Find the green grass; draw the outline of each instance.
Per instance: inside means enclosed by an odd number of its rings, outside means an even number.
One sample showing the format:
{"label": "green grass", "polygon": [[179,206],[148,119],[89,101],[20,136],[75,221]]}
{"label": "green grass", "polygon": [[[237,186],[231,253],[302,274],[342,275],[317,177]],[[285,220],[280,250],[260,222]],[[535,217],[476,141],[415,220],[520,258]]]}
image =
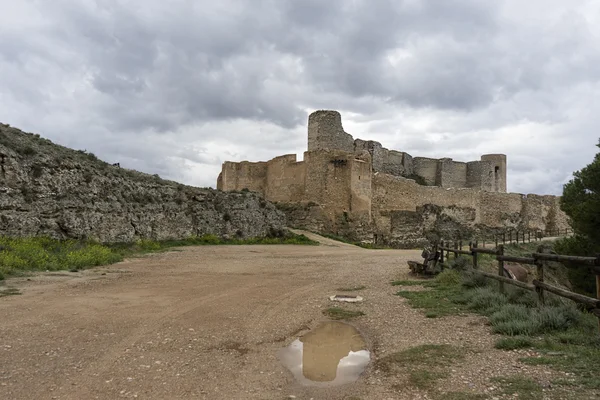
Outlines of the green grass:
{"label": "green grass", "polygon": [[323,314],[334,320],[342,320],[349,319],[365,315],[364,312],[345,309],[338,307],[331,307],[323,310]]}
{"label": "green grass", "polygon": [[391,284],[393,286],[423,286],[430,287],[432,286],[431,282],[434,282],[431,280],[400,280],[396,281],[392,281]]}
{"label": "green grass", "polygon": [[512,337],[504,337],[497,340],[495,344],[495,348],[505,350],[512,350],[532,347],[534,342],[531,338],[527,337],[517,336]]}
{"label": "green grass", "polygon": [[448,368],[455,363],[464,359],[464,352],[460,348],[449,345],[426,344],[417,346],[398,352],[390,354],[382,358],[377,361],[377,368],[387,374],[396,374],[408,377],[407,384],[423,390],[428,390],[433,388],[436,384],[438,380],[448,376]]}
{"label": "green grass", "polygon": [[445,393],[441,393],[434,399],[445,400],[484,400],[489,398],[486,395],[477,393],[461,392],[447,392]]}
{"label": "green grass", "polygon": [[521,400],[537,400],[543,398],[543,394],[542,387],[537,383],[531,379],[518,376],[512,376],[508,377],[496,377],[491,379],[492,382],[499,384],[501,395],[516,397]]}
{"label": "green grass", "polygon": [[[534,295],[512,287],[507,287],[506,294],[499,294],[496,283],[488,284],[463,273],[457,284],[456,271],[450,272],[446,270],[434,279],[420,281],[428,290],[414,292],[400,291],[397,294],[408,299],[409,303],[414,307],[423,309],[427,317],[437,317],[467,312],[474,312],[488,317],[489,323],[493,332],[501,335],[495,344],[495,348],[508,350],[531,348],[540,353],[542,357],[525,357],[520,360],[525,363],[535,365],[545,365],[557,370],[574,374],[574,382],[558,381],[555,385],[574,385],[584,390],[600,388],[600,338],[597,319],[594,315],[577,310],[577,306],[555,299],[546,303],[551,304],[538,308]],[[505,381],[510,389],[518,389],[526,384],[521,381]],[[397,285],[418,285],[418,280],[392,282]]]}
{"label": "green grass", "polygon": [[409,372],[408,382],[410,385],[422,390],[428,390],[433,388],[436,384],[439,379],[447,377],[449,373],[443,372],[436,372],[428,370],[422,369],[418,369]]}
{"label": "green grass", "polygon": [[6,288],[0,290],[0,297],[12,296],[13,295],[21,295],[21,292],[16,288]]}
{"label": "green grass", "polygon": [[288,233],[278,237],[269,237],[245,239],[233,239],[225,240],[213,235],[207,235],[191,237],[183,240],[156,241],[150,240],[138,240],[132,243],[103,244],[87,240],[57,240],[46,237],[18,238],[0,237],[0,281],[7,276],[21,275],[27,271],[50,271],[65,270],[74,271],[91,267],[111,264],[121,261],[126,257],[147,253],[164,251],[174,247],[196,245],[240,245],[271,244],[290,244],[313,245],[318,244],[305,236]]}
{"label": "green grass", "polygon": [[366,289],[366,286],[362,285],[361,286],[349,287],[342,287],[335,289],[338,291],[345,292],[358,291]]}
{"label": "green grass", "polygon": [[390,354],[378,360],[377,367],[385,372],[389,372],[395,367],[433,367],[448,366],[459,360],[464,359],[464,353],[460,348],[449,345],[426,344],[417,346],[398,352]]}

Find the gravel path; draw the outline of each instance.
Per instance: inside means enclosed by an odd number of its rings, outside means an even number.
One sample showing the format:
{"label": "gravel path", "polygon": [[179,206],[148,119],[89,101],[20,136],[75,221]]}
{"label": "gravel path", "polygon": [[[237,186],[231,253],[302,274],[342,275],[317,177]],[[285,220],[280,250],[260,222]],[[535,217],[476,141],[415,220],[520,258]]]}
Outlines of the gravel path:
{"label": "gravel path", "polygon": [[[437,398],[436,393],[451,391],[484,393],[492,387],[489,378],[496,375],[527,375],[542,383],[557,377],[557,373],[538,367],[525,366],[516,360],[523,354],[492,349],[495,338],[481,317],[467,316],[426,319],[423,313],[408,306],[389,283],[393,279],[408,279],[407,259],[419,260],[420,251],[394,250],[368,250],[324,239],[322,246],[211,246],[189,247],[76,273],[46,273],[30,278],[12,279],[7,283],[23,290],[21,296],[0,297],[0,399],[112,399],[127,398],[150,399],[287,399],[389,399]],[[337,293],[337,287],[363,286],[367,288],[359,292],[365,299],[364,303],[343,305],[367,314],[351,322],[363,333],[375,359],[420,344],[450,344],[463,348],[466,359],[452,367],[450,377],[441,381],[432,392],[420,391],[407,385],[407,376],[383,374],[373,361],[358,381],[344,386],[326,389],[301,386],[278,361],[276,352],[325,319],[322,310],[333,305],[327,297]]]}

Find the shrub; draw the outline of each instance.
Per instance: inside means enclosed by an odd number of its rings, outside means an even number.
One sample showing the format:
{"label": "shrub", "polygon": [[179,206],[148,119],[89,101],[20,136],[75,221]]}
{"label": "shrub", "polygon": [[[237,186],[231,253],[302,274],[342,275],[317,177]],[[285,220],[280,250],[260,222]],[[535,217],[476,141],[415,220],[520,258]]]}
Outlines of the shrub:
{"label": "shrub", "polygon": [[515,336],[520,335],[531,336],[535,334],[539,331],[539,322],[535,319],[528,320],[511,320],[500,322],[494,325],[493,326],[493,332],[510,336]]}
{"label": "shrub", "polygon": [[36,154],[36,150],[29,146],[26,147],[22,148],[21,148],[17,150],[18,153],[25,156],[30,156]]}
{"label": "shrub", "polygon": [[471,261],[470,259],[466,257],[461,256],[459,257],[454,259],[449,263],[449,267],[457,270],[462,271],[466,270],[471,267]]}
{"label": "shrub", "polygon": [[483,314],[490,314],[496,311],[506,304],[508,300],[504,295],[490,288],[482,287],[474,290],[468,302],[468,307],[473,310],[480,312]]}
{"label": "shrub", "polygon": [[490,315],[489,319],[491,324],[494,325],[505,322],[513,320],[526,321],[532,319],[531,314],[531,309],[525,307],[521,305],[510,304],[506,304],[497,311]]}
{"label": "shrub", "polygon": [[469,271],[465,271],[462,275],[462,285],[467,288],[480,288],[488,286],[490,283],[486,277],[475,272]]}
{"label": "shrub", "polygon": [[35,164],[37,165],[32,166],[32,175],[34,178],[38,178],[42,176],[43,174],[43,167],[39,165]]}
{"label": "shrub", "polygon": [[539,324],[541,332],[562,331],[566,330],[578,324],[582,318],[581,314],[575,307],[569,306],[559,306],[557,307],[542,307],[536,314],[536,318]]}
{"label": "shrub", "polygon": [[231,217],[229,213],[225,213],[223,216],[223,220],[226,222],[231,221]]}
{"label": "shrub", "polygon": [[535,307],[538,301],[537,296],[534,292],[526,290],[510,285],[505,285],[506,294],[510,303],[522,305],[528,307]]}
{"label": "shrub", "polygon": [[220,244],[221,240],[215,235],[211,234],[206,234],[202,236],[201,235],[200,240],[201,242],[207,244]]}
{"label": "shrub", "polygon": [[442,272],[436,276],[435,280],[439,285],[444,286],[458,286],[461,282],[461,275],[456,270],[447,269]]}
{"label": "shrub", "polygon": [[532,347],[534,343],[530,338],[526,337],[518,336],[513,337],[509,337],[500,339],[495,343],[495,348],[505,350],[512,350]]}

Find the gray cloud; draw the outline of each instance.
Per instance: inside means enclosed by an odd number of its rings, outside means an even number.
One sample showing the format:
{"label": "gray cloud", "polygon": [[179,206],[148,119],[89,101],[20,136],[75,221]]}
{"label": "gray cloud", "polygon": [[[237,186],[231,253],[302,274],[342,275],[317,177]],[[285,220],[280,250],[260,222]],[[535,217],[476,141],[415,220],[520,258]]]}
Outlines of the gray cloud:
{"label": "gray cloud", "polygon": [[284,153],[302,153],[305,148],[306,117],[313,109],[330,108],[341,110],[346,129],[356,137],[378,139],[386,146],[429,157],[449,156],[461,160],[477,159],[481,153],[505,152],[509,159],[509,190],[523,192],[558,193],[572,172],[588,163],[596,150],[598,118],[592,110],[600,96],[600,50],[599,7],[593,0],[564,1],[548,0],[483,2],[475,0],[334,0],[325,2],[315,0],[197,1],[146,1],[143,6],[119,0],[58,0],[51,2],[0,2],[3,23],[0,27],[0,121],[37,132],[67,146],[90,149],[102,158],[197,185],[214,185],[221,163],[226,159],[259,161]]}

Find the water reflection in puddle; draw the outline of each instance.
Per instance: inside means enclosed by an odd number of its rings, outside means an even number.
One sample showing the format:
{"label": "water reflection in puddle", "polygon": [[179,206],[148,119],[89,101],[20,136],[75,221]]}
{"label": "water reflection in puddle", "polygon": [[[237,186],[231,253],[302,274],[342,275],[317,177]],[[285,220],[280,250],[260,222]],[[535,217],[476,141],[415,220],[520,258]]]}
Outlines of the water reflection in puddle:
{"label": "water reflection in puddle", "polygon": [[370,353],[367,349],[366,343],[358,331],[352,326],[342,322],[328,321],[293,342],[287,347],[281,350],[279,356],[281,361],[293,374],[300,383],[313,386],[336,386],[356,381],[370,361]]}

